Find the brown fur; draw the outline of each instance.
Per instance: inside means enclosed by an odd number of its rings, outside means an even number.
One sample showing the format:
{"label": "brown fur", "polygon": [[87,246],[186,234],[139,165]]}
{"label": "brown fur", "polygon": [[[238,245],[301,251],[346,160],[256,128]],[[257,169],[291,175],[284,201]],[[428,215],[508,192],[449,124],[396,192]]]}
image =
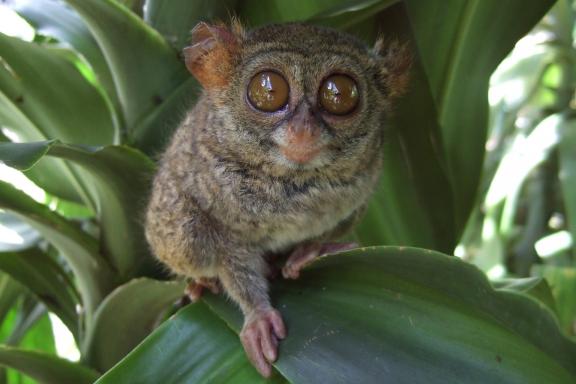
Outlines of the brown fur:
{"label": "brown fur", "polygon": [[[204,93],[178,129],[164,155],[155,179],[147,214],[146,233],[155,255],[176,274],[191,278],[218,278],[231,298],[238,303],[247,317],[259,309],[269,308],[266,253],[290,251],[300,244],[330,239],[345,232],[355,223],[377,183],[381,169],[381,147],[386,118],[392,99],[400,95],[405,87],[409,60],[405,50],[394,44],[390,53],[381,41],[373,51],[353,37],[333,30],[298,24],[273,25],[245,33],[237,24],[231,31],[224,27],[201,24],[194,30],[192,47],[187,54],[187,66],[204,87]],[[275,142],[283,139],[297,108],[302,105],[313,117],[325,149],[317,164],[307,167],[288,164],[282,157]],[[289,101],[285,110],[264,114],[250,106],[246,98],[246,87],[251,78],[264,68],[281,72],[290,85]],[[361,102],[350,116],[331,116],[318,108],[316,98],[321,81],[330,73],[346,73],[357,81]],[[394,54],[401,56],[396,62]]]}

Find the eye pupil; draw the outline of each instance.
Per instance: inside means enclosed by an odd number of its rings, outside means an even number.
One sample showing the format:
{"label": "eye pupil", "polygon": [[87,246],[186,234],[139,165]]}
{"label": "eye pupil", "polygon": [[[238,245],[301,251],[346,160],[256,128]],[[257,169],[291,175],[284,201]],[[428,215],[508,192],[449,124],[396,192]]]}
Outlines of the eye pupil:
{"label": "eye pupil", "polygon": [[322,83],[319,94],[319,101],[324,110],[335,115],[345,115],[350,113],[357,107],[359,96],[357,86],[355,81],[347,75],[331,75]]}
{"label": "eye pupil", "polygon": [[248,88],[248,98],[250,103],[257,109],[266,112],[273,112],[278,110],[285,106],[288,102],[289,88],[287,81],[278,73],[271,71],[264,71],[255,75],[250,82]]}

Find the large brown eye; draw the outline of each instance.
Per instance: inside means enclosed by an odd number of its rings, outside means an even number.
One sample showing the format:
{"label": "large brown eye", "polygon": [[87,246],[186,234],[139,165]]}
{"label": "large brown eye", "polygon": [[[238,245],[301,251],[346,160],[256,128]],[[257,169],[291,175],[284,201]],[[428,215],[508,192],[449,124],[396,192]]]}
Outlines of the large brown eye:
{"label": "large brown eye", "polygon": [[319,94],[319,101],[322,107],[329,113],[337,115],[344,115],[353,111],[357,105],[359,96],[356,82],[348,76],[344,75],[332,75],[325,80],[321,86]]}
{"label": "large brown eye", "polygon": [[287,104],[289,92],[289,87],[287,82],[282,76],[275,72],[269,71],[263,71],[254,76],[250,82],[248,88],[248,97],[251,104],[256,108],[265,112],[273,112],[279,110]]}

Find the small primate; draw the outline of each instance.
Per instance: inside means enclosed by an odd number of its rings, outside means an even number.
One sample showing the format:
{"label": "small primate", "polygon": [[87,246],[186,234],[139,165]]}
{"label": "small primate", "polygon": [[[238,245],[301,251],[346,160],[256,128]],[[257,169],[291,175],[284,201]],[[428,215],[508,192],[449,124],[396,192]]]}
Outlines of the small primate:
{"label": "small primate", "polygon": [[200,23],[192,30],[192,44],[184,50],[186,66],[204,90],[195,106],[188,112],[163,155],[154,182],[146,219],[146,235],[154,253],[172,272],[189,280],[187,291],[192,300],[197,300],[205,287],[215,292],[222,289],[239,305],[245,317],[240,338],[250,360],[263,376],[271,376],[271,363],[277,359],[277,344],[287,333],[281,314],[272,307],[268,292],[268,278],[271,273],[270,255],[288,255],[281,272],[284,278],[297,279],[303,266],[321,254],[337,252],[351,248],[353,244],[333,242],[357,222],[377,184],[382,167],[382,141],[391,104],[406,88],[411,58],[403,45],[379,40],[372,49],[354,37],[335,30],[297,23],[267,26],[247,32],[234,21],[231,27]]}

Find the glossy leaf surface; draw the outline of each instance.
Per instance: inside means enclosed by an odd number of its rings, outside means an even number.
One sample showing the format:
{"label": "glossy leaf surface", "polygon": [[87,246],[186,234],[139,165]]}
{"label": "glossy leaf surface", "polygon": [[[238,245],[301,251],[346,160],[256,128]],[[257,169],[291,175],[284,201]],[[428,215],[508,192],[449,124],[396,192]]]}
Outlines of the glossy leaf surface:
{"label": "glossy leaf surface", "polygon": [[[288,338],[280,343],[280,357],[275,366],[290,382],[301,383],[334,382],[374,382],[384,377],[395,383],[497,382],[502,383],[572,383],[576,377],[576,345],[562,335],[552,314],[544,305],[519,293],[494,290],[480,271],[456,258],[416,248],[375,247],[361,249],[322,258],[306,269],[297,281],[273,281],[273,303],[282,313],[288,327]],[[220,322],[203,320],[212,316],[205,313],[204,306],[200,304],[187,307],[166,323],[122,362],[110,371],[102,382],[114,382],[130,375],[151,375],[147,362],[153,359],[160,365],[171,364],[178,358],[179,370],[163,370],[166,382],[175,382],[183,371],[200,380],[206,380],[209,371],[198,360],[224,363],[222,355],[213,349],[213,345],[243,353],[240,344],[231,336],[229,341],[207,343],[205,348],[190,347],[186,350],[179,343],[167,349],[162,347],[184,337],[193,345],[198,338],[230,333]],[[236,307],[221,297],[209,296],[206,301],[237,332],[243,320]],[[184,350],[197,351],[185,361],[180,357]],[[201,335],[193,332],[201,321]]]}

